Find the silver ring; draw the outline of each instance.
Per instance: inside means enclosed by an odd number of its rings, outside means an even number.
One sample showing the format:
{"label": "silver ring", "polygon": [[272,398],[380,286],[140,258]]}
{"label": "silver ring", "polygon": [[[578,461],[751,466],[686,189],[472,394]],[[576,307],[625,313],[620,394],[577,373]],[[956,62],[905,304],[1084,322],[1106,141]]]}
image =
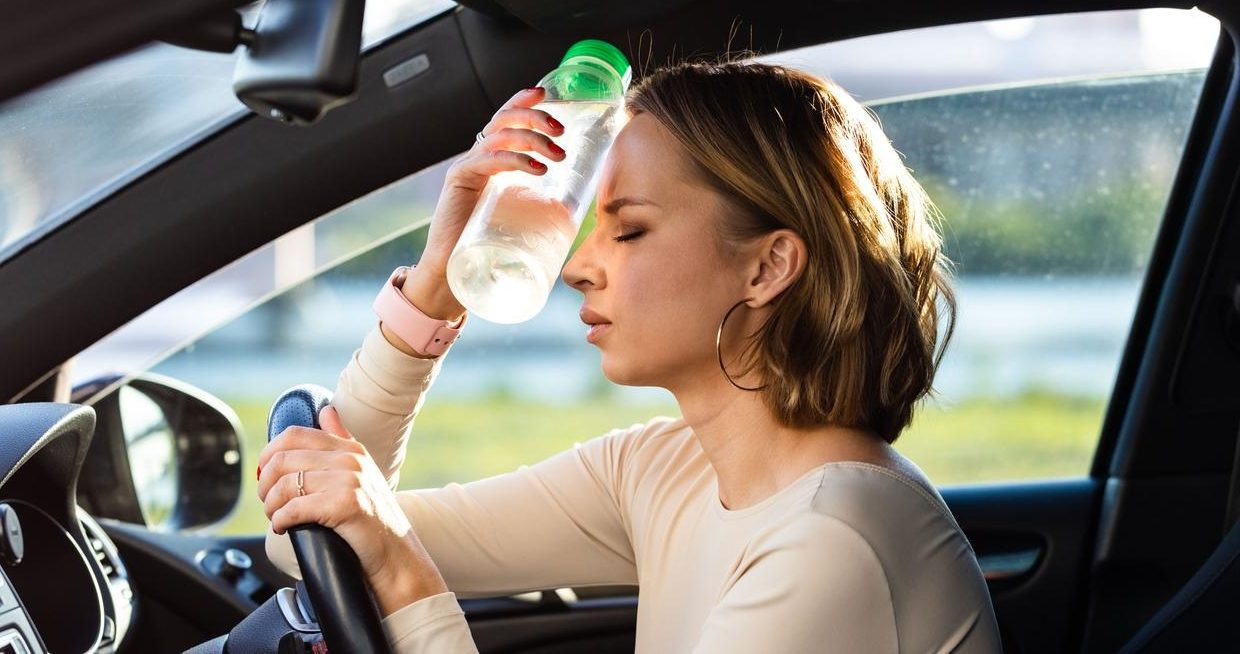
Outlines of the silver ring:
{"label": "silver ring", "polygon": [[482,132],[483,131],[479,131],[476,135],[476,143],[480,143],[484,141],[486,137]]}
{"label": "silver ring", "polygon": [[304,488],[304,470],[299,470],[297,474],[297,479],[296,479],[298,494],[299,497],[305,495]]}

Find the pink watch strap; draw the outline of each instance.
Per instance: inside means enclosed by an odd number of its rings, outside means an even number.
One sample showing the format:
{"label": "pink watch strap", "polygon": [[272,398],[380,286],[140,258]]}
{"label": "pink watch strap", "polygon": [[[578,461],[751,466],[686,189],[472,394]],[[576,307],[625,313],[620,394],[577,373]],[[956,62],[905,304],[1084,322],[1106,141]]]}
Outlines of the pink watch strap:
{"label": "pink watch strap", "polygon": [[404,265],[395,269],[375,299],[373,309],[384,325],[414,350],[422,354],[439,357],[458,338],[467,316],[463,316],[455,326],[446,320],[431,318],[417,308],[405,297],[399,288],[410,269]]}

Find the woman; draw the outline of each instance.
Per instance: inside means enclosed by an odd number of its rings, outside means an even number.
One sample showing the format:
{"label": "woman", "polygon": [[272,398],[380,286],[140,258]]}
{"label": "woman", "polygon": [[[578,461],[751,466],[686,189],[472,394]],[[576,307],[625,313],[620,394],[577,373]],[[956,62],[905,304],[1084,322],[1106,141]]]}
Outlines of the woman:
{"label": "woman", "polygon": [[[322,419],[323,430],[291,429],[262,451],[259,492],[272,523],[267,553],[283,570],[297,574],[285,529],[314,521],[337,530],[361,557],[391,642],[399,652],[475,652],[457,597],[494,595],[565,586],[640,584],[636,640],[640,652],[999,652],[998,628],[974,553],[931,482],[890,445],[910,421],[915,401],[932,390],[940,297],[954,320],[954,301],[932,207],[868,112],[831,82],[780,67],[735,63],[684,64],[654,72],[628,92],[629,119],[607,156],[598,191],[597,225],[563,269],[563,280],[585,296],[581,313],[608,379],[619,384],[664,387],[674,394],[684,418],[657,418],[603,435],[532,466],[463,485],[394,493],[411,424],[443,359],[412,348],[381,323],[354,354]],[[527,88],[503,106],[448,175],[420,263],[399,288],[415,307],[435,319],[454,321],[465,315],[443,280],[448,256],[489,175],[510,169],[540,175],[546,168],[523,151],[558,161],[564,156],[552,140],[563,128],[534,107],[543,91]]]}

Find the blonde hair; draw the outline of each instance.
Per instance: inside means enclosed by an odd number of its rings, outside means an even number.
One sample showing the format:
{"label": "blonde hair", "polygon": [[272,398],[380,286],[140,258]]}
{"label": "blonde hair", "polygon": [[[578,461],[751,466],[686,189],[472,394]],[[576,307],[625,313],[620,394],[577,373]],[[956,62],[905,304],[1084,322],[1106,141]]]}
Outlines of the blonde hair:
{"label": "blonde hair", "polygon": [[[916,182],[870,112],[833,82],[781,66],[731,61],[727,62],[687,62],[656,70],[631,87],[626,98],[630,114],[648,113],[675,136],[699,177],[722,196],[729,210],[718,223],[722,244],[738,244],[779,229],[790,229],[804,240],[809,254],[803,274],[774,301],[774,310],[743,351],[748,366],[732,373],[733,378],[757,368],[762,376],[764,401],[782,424],[799,428],[830,424],[874,430],[890,444],[911,421],[915,401],[933,391],[932,380],[955,326],[956,302],[950,283],[952,263],[942,252],[938,213],[920,185]],[[942,348],[935,354],[940,319],[936,302],[944,299],[949,320]]]}

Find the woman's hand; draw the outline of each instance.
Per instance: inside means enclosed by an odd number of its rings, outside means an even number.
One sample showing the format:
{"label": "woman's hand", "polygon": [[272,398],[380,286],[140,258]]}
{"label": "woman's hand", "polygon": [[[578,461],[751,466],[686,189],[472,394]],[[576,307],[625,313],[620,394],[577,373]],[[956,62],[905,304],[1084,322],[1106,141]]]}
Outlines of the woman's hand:
{"label": "woman's hand", "polygon": [[[357,555],[383,616],[417,600],[447,591],[446,584],[416,535],[386,481],[363,446],[345,430],[334,407],[329,405],[320,412],[321,429],[290,427],[266,446],[260,455],[258,493],[274,532],[280,534],[297,525],[317,523],[334,530],[349,544]],[[303,495],[299,495],[297,485],[298,471],[303,471]]]}
{"label": "woman's hand", "polygon": [[518,92],[498,110],[482,131],[484,138],[450,166],[431,223],[426,246],[417,269],[431,275],[445,276],[448,259],[480,197],[489,178],[496,173],[513,170],[540,176],[546,172],[546,165],[524,152],[535,152],[552,161],[562,161],[566,155],[547,135],[563,135],[564,127],[546,112],[531,107],[543,100],[546,91],[539,87]]}
{"label": "woman's hand", "polygon": [[[547,171],[546,165],[524,152],[536,152],[553,161],[563,161],[567,154],[547,136],[564,134],[564,126],[546,112],[531,108],[543,99],[546,90],[537,87],[519,92],[503,105],[481,131],[485,137],[450,166],[431,221],[426,245],[419,262],[402,286],[402,291],[412,304],[432,318],[456,321],[466,312],[447,285],[447,267],[449,258],[490,177],[499,172],[516,170],[540,176]],[[384,335],[389,341],[408,354],[428,358],[418,353],[385,328]]]}

